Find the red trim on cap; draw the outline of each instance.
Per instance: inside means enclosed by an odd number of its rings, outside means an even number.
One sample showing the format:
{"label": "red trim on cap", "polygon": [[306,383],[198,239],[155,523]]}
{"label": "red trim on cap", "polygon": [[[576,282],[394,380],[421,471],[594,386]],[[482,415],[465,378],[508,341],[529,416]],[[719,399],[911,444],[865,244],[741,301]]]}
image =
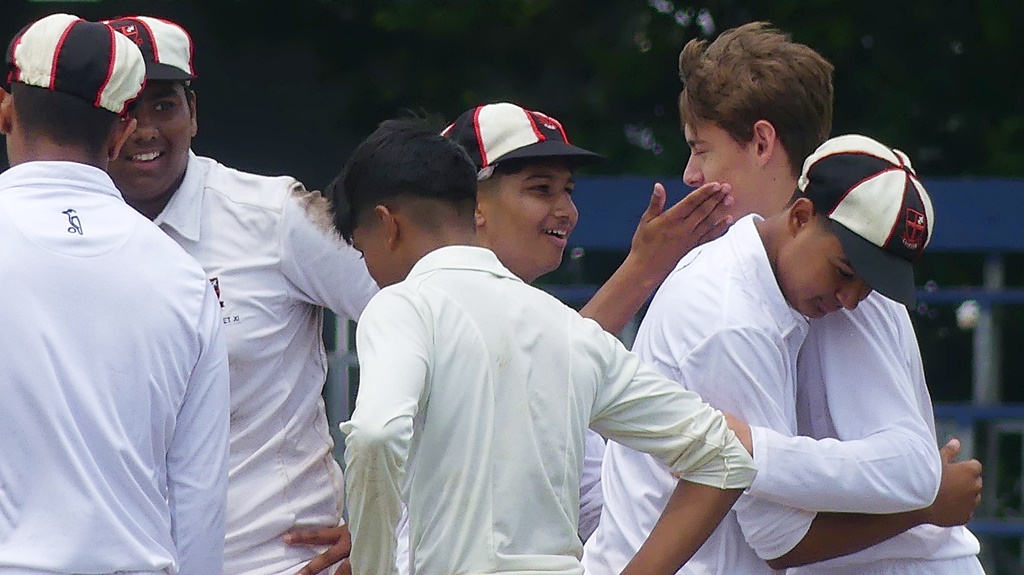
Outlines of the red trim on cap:
{"label": "red trim on cap", "polygon": [[884,249],[888,249],[890,242],[892,241],[900,223],[900,217],[904,217],[907,207],[906,196],[904,193],[896,219],[894,222],[889,235],[881,247]]}
{"label": "red trim on cap", "polygon": [[72,28],[79,22],[84,20],[78,19],[73,21],[66,27],[58,41],[55,48],[51,65],[51,79],[48,88],[54,91],[57,77],[57,68],[59,56],[62,48]]}
{"label": "red trim on cap", "polygon": [[442,130],[441,135],[443,137],[447,137],[451,132],[454,128],[456,124],[452,123]]}
{"label": "red trim on cap", "polygon": [[153,54],[153,60],[157,63],[161,63],[159,56],[156,36],[155,36],[151,27],[144,21],[140,18],[133,18],[138,24],[145,28],[150,38],[150,42]]}
{"label": "red trim on cap", "polygon": [[480,168],[487,167],[489,163],[489,159],[486,152],[480,129],[479,115],[483,107],[484,106],[479,106],[474,110],[473,117],[473,126],[478,146],[480,152],[482,164]]}
{"label": "red trim on cap", "polygon": [[524,113],[525,112],[531,127],[533,131],[537,137],[539,142],[546,141],[547,138],[544,135],[539,129],[536,124],[535,117],[534,119],[535,112],[528,110],[523,109]]}
{"label": "red trim on cap", "polygon": [[563,126],[560,121],[553,117],[544,113],[537,111],[533,111],[532,113],[553,124],[561,135],[564,142],[570,144],[567,134],[565,131]]}
{"label": "red trim on cap", "polygon": [[[117,53],[117,40],[114,29],[108,25],[107,27],[110,34],[110,57],[106,77],[99,87],[94,105],[96,107],[100,107],[103,94],[111,79],[115,68]],[[119,114],[123,112],[125,108],[122,108]],[[125,107],[128,107],[126,102]]]}
{"label": "red trim on cap", "polygon": [[20,81],[21,69],[17,62],[15,54],[18,46],[22,41],[24,34],[24,32],[16,38],[13,42],[10,49],[11,51],[11,62],[15,67],[7,74],[7,80],[8,84]]}
{"label": "red trim on cap", "polygon": [[[885,173],[897,171],[904,171],[901,167],[893,166],[894,167],[881,170],[873,173],[869,176],[862,179],[856,182],[847,189],[840,197],[832,208],[826,215],[830,216],[853,190],[865,182],[878,176]],[[872,157],[877,157],[870,154],[863,154]]]}

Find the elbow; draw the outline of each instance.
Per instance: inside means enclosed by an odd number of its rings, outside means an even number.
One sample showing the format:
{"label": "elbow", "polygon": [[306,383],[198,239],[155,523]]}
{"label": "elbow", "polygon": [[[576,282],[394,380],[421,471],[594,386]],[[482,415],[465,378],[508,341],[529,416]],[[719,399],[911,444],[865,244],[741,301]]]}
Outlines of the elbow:
{"label": "elbow", "polygon": [[399,427],[392,422],[353,421],[348,425],[345,447],[346,451],[351,457],[366,456],[372,457],[392,451],[404,435]]}
{"label": "elbow", "polygon": [[941,482],[943,465],[941,457],[933,445],[927,444],[919,447],[908,458],[909,476],[906,481],[902,482],[908,510],[920,509],[931,505],[937,496]]}

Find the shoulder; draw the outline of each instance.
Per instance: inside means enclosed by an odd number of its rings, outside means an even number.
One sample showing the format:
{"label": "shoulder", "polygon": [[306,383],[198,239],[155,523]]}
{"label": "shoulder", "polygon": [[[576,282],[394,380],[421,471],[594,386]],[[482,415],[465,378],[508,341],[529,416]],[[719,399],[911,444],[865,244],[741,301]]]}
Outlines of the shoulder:
{"label": "shoulder", "polygon": [[237,205],[276,211],[280,211],[288,198],[295,194],[307,193],[304,187],[296,178],[289,176],[268,176],[250,173],[226,166],[210,158],[198,157],[197,159],[206,173],[204,185],[207,190]]}

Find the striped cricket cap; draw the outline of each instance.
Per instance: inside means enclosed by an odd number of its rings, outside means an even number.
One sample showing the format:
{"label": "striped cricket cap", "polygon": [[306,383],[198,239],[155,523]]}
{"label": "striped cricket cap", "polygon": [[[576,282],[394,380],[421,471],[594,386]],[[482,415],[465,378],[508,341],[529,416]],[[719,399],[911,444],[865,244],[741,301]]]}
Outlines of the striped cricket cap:
{"label": "striped cricket cap", "polygon": [[105,24],[89,22],[69,14],[53,14],[32,23],[21,30],[10,43],[6,56],[8,72],[4,78],[3,88],[9,92],[11,83],[19,83],[73,95],[119,115],[124,114],[128,106],[142,91],[145,81],[145,66],[140,52],[132,43]]}
{"label": "striped cricket cap", "polygon": [[166,20],[145,16],[130,16],[104,22],[133,41],[140,49],[146,64],[146,75],[148,80],[177,81],[190,81],[196,79],[193,63],[194,46],[190,35],[178,24]]}
{"label": "striped cricket cap", "polygon": [[804,163],[798,183],[799,190],[814,202],[816,210],[828,216],[854,270],[871,288],[885,296],[909,306],[915,305],[915,286],[912,265],[920,256],[930,241],[934,224],[934,212],[930,198],[905,154],[862,135],[844,135],[825,141]]}
{"label": "striped cricket cap", "polygon": [[574,165],[584,164],[603,159],[602,155],[571,145],[561,122],[541,112],[528,110],[511,103],[494,103],[475,107],[465,112],[442,132],[443,136],[453,138],[465,148],[478,169],[478,180],[487,179],[493,172],[493,166],[504,160],[528,158],[564,158],[573,161]]}

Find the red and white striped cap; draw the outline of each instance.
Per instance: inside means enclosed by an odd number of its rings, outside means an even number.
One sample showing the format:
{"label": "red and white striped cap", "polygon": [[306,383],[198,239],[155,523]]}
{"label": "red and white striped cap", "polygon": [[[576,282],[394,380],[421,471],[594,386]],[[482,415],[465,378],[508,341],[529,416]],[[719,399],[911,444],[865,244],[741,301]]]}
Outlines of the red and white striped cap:
{"label": "red and white striped cap", "polygon": [[119,115],[124,114],[129,103],[138,97],[145,84],[145,66],[142,55],[136,46],[105,24],[90,22],[69,14],[53,14],[30,24],[21,30],[10,43],[6,56],[8,71],[4,79],[4,89],[10,91],[10,83],[20,83],[73,95]]}
{"label": "red and white striped cap", "polygon": [[191,38],[184,28],[173,22],[146,16],[130,16],[104,22],[130,39],[139,47],[146,63],[147,80],[190,81],[196,79],[193,64],[194,45]]}
{"label": "red and white striped cap", "polygon": [[525,158],[563,158],[572,160],[576,164],[583,164],[602,159],[602,156],[571,144],[560,122],[541,112],[528,110],[512,103],[495,103],[475,107],[465,112],[442,132],[443,136],[453,138],[464,147],[476,165],[479,179],[485,179],[491,175],[494,165],[505,160]]}
{"label": "red and white striped cap", "polygon": [[929,196],[905,154],[862,135],[844,135],[828,140],[806,159],[798,183],[799,190],[814,202],[817,212],[827,215],[855,272],[874,290],[905,305],[913,306],[916,298],[912,263],[918,259],[930,241],[934,224],[934,210]]}

